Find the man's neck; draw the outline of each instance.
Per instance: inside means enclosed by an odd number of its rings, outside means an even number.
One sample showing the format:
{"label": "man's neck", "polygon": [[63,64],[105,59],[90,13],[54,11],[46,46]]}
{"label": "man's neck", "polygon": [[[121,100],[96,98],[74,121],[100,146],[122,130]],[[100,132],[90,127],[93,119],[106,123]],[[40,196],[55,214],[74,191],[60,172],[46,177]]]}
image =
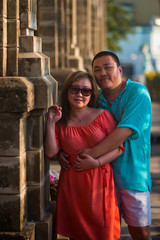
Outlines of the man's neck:
{"label": "man's neck", "polygon": [[115,100],[119,95],[125,88],[126,84],[126,81],[122,81],[116,88],[112,89],[106,89],[103,91],[102,89],[103,93],[103,94],[106,100],[109,105],[110,106],[111,106],[111,102],[115,101]]}

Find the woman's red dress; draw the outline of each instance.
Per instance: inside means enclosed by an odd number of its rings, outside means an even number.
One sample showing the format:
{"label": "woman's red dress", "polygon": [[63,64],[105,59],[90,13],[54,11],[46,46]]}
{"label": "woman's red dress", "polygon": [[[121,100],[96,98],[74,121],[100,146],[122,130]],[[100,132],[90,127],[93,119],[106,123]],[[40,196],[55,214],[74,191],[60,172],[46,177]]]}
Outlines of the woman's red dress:
{"label": "woman's red dress", "polygon": [[112,170],[110,163],[98,168],[77,172],[73,167],[77,152],[82,149],[87,148],[91,148],[104,139],[116,126],[116,124],[109,112],[105,110],[91,123],[89,125],[81,126],[70,126],[56,125],[56,134],[57,142],[65,152],[69,154],[69,159],[71,166],[69,170],[61,171],[60,174],[58,191],[56,215],[56,232],[62,235],[78,240],[116,240],[120,238],[120,224],[119,213],[116,196]]}

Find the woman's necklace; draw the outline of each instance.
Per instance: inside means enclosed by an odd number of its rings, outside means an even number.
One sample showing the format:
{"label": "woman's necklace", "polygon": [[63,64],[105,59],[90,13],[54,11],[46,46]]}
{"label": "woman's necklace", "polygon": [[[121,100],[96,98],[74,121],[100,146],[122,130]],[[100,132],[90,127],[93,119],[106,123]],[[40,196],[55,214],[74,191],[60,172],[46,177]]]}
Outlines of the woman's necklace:
{"label": "woman's necklace", "polygon": [[[70,116],[70,119],[73,121],[77,122],[78,120],[79,123],[83,123],[81,122],[85,123],[88,118],[88,108],[87,111],[86,110],[83,114],[78,114],[76,115],[74,114]],[[78,116],[80,115],[80,119]]]}
{"label": "woman's necklace", "polygon": [[76,118],[70,118],[72,121],[77,122],[77,121],[81,124],[83,121],[84,123],[84,120]]}

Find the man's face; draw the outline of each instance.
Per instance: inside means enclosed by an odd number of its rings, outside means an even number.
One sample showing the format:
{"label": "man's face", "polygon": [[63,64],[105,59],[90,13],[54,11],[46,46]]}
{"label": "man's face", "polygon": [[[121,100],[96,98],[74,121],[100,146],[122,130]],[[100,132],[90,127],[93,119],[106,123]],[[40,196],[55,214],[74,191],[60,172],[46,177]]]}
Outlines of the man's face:
{"label": "man's face", "polygon": [[95,60],[93,64],[93,74],[96,80],[99,87],[103,90],[112,90],[116,88],[122,81],[122,70],[121,66],[118,67],[116,63],[112,57],[110,56],[103,56],[96,59]]}

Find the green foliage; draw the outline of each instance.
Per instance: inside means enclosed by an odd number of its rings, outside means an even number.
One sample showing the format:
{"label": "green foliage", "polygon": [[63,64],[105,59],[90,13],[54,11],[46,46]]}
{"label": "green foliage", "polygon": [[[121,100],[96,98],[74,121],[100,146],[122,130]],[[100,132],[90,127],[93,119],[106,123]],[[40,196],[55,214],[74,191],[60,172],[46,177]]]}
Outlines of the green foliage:
{"label": "green foliage", "polygon": [[146,84],[151,96],[151,99],[155,101],[160,101],[160,73],[152,72],[154,73],[146,73]]}
{"label": "green foliage", "polygon": [[108,49],[112,50],[113,51],[122,51],[121,47],[119,45],[119,40],[123,40],[121,39],[127,40],[127,34],[129,33],[133,33],[133,30],[131,26],[131,18],[128,10],[121,6],[116,3],[115,0],[107,0],[107,20],[106,18],[107,24],[107,43]]}

